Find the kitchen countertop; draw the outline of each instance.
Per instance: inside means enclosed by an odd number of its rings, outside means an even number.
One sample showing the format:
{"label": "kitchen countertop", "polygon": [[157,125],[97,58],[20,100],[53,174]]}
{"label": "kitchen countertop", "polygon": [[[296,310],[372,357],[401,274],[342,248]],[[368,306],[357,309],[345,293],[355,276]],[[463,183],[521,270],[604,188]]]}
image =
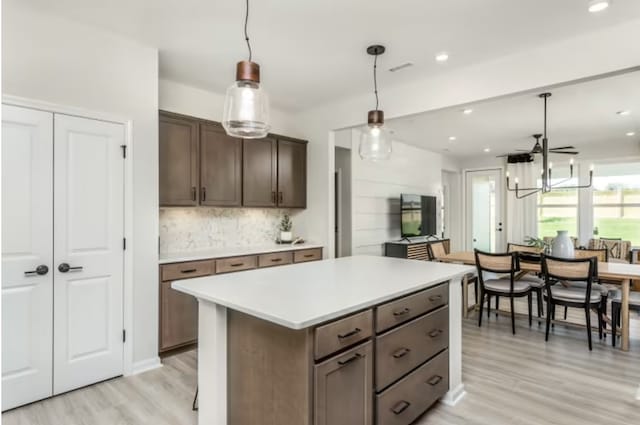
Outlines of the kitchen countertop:
{"label": "kitchen countertop", "polygon": [[202,260],[214,258],[220,258],[247,255],[253,255],[258,254],[300,250],[318,248],[322,248],[322,245],[310,242],[293,245],[289,244],[277,244],[275,243],[267,245],[252,246],[230,247],[205,250],[168,253],[161,253],[159,257],[159,264],[166,264],[180,262]]}
{"label": "kitchen countertop", "polygon": [[[172,283],[172,288],[191,295],[201,300],[208,301],[271,322],[293,329],[304,329],[438,284],[464,275],[474,271],[475,267],[434,262],[427,262],[388,257],[368,256],[353,256],[312,262],[176,281]],[[451,308],[460,309],[461,305],[452,305]]]}

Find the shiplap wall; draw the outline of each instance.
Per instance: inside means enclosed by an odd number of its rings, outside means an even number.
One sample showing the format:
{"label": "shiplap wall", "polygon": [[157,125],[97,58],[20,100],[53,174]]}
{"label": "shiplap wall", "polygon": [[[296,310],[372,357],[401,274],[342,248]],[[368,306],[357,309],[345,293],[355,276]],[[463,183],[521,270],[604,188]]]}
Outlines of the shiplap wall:
{"label": "shiplap wall", "polygon": [[[400,239],[400,194],[404,193],[436,196],[438,198],[437,211],[441,209],[441,183],[442,160],[441,155],[411,146],[401,142],[393,141],[393,153],[390,160],[375,162],[361,160],[357,153],[360,134],[360,130],[352,130],[352,148],[354,153],[352,157],[352,255],[364,254],[375,255],[383,255],[383,246],[385,242]],[[441,228],[439,212],[437,228]]]}

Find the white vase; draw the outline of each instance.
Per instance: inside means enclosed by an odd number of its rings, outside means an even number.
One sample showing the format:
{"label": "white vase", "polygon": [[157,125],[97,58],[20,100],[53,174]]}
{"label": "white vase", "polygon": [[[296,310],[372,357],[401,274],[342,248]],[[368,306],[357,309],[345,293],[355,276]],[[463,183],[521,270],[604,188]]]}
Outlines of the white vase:
{"label": "white vase", "polygon": [[556,257],[565,258],[574,258],[575,256],[573,241],[571,239],[568,234],[568,231],[564,230],[559,230],[556,237],[553,242],[552,249],[552,255]]}
{"label": "white vase", "polygon": [[280,234],[280,241],[285,242],[291,242],[293,237],[291,231],[281,231]]}

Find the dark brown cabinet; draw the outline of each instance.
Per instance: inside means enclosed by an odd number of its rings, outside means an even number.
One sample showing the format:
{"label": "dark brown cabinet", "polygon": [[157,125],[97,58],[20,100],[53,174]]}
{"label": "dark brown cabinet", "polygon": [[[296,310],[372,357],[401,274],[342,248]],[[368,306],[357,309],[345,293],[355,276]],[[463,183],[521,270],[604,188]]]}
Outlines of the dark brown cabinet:
{"label": "dark brown cabinet", "polygon": [[306,208],[306,143],[286,140],[278,140],[278,156],[277,164],[278,170],[277,174],[278,178],[278,206],[286,208]]}
{"label": "dark brown cabinet", "polygon": [[200,205],[211,206],[242,206],[242,139],[235,138],[228,136],[220,125],[211,123],[200,123]]}
{"label": "dark brown cabinet", "polygon": [[192,296],[176,291],[171,288],[171,281],[160,282],[160,310],[161,314],[160,321],[160,335],[159,352],[193,343],[197,341],[198,315],[197,300]]}
{"label": "dark brown cabinet", "polygon": [[314,366],[314,425],[371,425],[373,421],[373,353],[372,342],[370,341],[357,347]]}
{"label": "dark brown cabinet", "polygon": [[199,188],[198,180],[199,176],[198,163],[198,125],[195,121],[172,114],[161,113],[159,120],[159,194],[161,206],[189,206],[198,204],[197,195]]}
{"label": "dark brown cabinet", "polygon": [[247,139],[243,141],[243,205],[253,207],[275,207],[277,203],[277,141],[271,138],[263,139]]}

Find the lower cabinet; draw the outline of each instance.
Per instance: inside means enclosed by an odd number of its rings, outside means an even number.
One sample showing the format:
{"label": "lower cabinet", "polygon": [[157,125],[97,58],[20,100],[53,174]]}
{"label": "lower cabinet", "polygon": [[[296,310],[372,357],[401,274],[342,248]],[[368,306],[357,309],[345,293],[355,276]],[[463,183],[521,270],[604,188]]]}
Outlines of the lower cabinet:
{"label": "lower cabinet", "polygon": [[159,350],[160,352],[194,343],[197,341],[198,315],[197,300],[192,296],[176,291],[171,288],[171,281],[160,282],[160,321]]}
{"label": "lower cabinet", "polygon": [[314,425],[371,425],[373,421],[373,343],[370,341],[314,366]]}

